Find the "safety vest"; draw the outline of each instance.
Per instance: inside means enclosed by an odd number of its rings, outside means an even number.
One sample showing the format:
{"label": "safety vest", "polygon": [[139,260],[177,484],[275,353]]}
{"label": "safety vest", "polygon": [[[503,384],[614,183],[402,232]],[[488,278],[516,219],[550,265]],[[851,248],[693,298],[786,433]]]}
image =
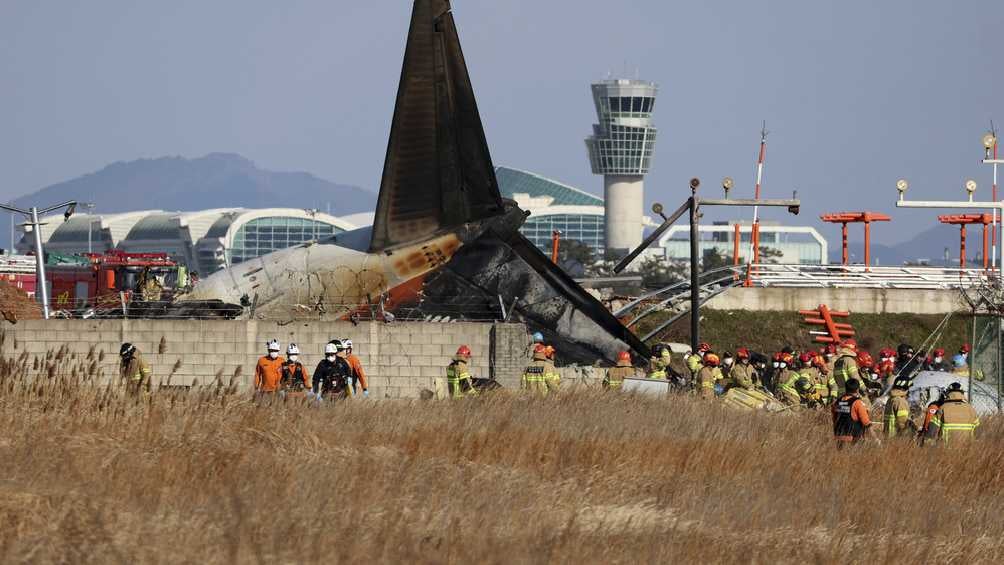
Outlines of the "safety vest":
{"label": "safety vest", "polygon": [[853,395],[845,395],[837,400],[835,407],[836,417],[834,423],[834,435],[839,438],[846,437],[850,437],[854,441],[859,440],[864,434],[864,427],[860,421],[855,421],[852,416],[852,409],[855,403],[860,401],[860,397]]}
{"label": "safety vest", "polygon": [[541,359],[535,358],[525,370],[522,379],[522,388],[545,395],[548,393],[549,384],[556,389],[558,375],[553,369],[553,365],[545,359]]}
{"label": "safety vest", "polygon": [[470,373],[468,371],[466,362],[455,358],[447,368],[447,380],[450,396],[454,398],[460,398],[465,395],[476,395],[477,391],[473,386]]}

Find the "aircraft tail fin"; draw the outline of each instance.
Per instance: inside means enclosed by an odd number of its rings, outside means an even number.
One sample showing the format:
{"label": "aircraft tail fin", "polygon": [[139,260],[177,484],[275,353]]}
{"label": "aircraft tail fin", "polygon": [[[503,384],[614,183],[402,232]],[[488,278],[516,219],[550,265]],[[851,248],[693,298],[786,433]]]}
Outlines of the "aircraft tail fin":
{"label": "aircraft tail fin", "polygon": [[502,214],[503,204],[454,20],[448,0],[415,0],[373,228],[369,252],[377,252],[418,241],[444,229]]}

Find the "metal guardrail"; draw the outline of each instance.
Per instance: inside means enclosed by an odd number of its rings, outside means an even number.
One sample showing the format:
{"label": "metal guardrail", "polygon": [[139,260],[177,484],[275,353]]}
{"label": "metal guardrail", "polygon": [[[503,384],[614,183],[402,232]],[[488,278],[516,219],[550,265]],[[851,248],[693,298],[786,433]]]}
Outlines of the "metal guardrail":
{"label": "metal guardrail", "polygon": [[959,289],[979,285],[999,276],[998,272],[989,272],[982,269],[968,269],[929,267],[867,267],[860,265],[787,265],[761,264],[754,266],[753,286],[760,287],[809,288],[866,288],[889,289]]}

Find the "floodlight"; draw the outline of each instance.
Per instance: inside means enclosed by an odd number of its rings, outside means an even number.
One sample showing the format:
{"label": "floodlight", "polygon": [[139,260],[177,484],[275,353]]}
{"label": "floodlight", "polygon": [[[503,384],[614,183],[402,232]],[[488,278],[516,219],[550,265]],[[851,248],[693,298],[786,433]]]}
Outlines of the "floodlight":
{"label": "floodlight", "polygon": [[726,191],[731,190],[734,186],[734,180],[730,177],[725,177],[722,182],[722,186]]}
{"label": "floodlight", "polygon": [[992,149],[996,145],[997,141],[996,136],[992,133],[988,133],[983,136],[982,140],[983,146],[987,149]]}
{"label": "floodlight", "polygon": [[965,186],[966,191],[971,195],[975,192],[977,188],[977,184],[975,180],[970,179],[966,181]]}

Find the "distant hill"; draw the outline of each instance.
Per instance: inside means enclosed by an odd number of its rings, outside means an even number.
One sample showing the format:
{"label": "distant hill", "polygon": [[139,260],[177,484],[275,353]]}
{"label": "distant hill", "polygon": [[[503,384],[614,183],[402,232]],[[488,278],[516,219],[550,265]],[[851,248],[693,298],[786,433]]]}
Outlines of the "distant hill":
{"label": "distant hill", "polygon": [[[948,264],[953,267],[958,266],[959,244],[959,228],[955,226],[936,225],[905,242],[893,246],[889,246],[873,243],[871,253],[873,265],[877,259],[882,266],[901,266],[907,261],[928,260],[932,266],[943,266],[945,262],[944,255],[947,247],[950,255]],[[982,244],[982,227],[970,227],[968,231],[967,244],[967,259],[971,265],[981,264]],[[828,256],[831,262],[839,264],[841,252],[839,238],[831,238]],[[861,263],[863,255],[863,242],[850,241],[849,250],[853,257],[853,262]]]}
{"label": "distant hill", "polygon": [[[277,172],[260,169],[251,161],[239,155],[224,153],[213,153],[200,158],[166,157],[113,163],[96,172],[46,187],[36,192],[14,200],[14,204],[23,207],[34,205],[49,205],[69,200],[96,203],[95,213],[109,213],[148,209],[180,211],[233,207],[258,208],[274,207],[315,208],[339,216],[374,210],[377,194],[358,187],[333,183],[304,172]],[[3,219],[4,233],[9,233],[9,217]]]}

